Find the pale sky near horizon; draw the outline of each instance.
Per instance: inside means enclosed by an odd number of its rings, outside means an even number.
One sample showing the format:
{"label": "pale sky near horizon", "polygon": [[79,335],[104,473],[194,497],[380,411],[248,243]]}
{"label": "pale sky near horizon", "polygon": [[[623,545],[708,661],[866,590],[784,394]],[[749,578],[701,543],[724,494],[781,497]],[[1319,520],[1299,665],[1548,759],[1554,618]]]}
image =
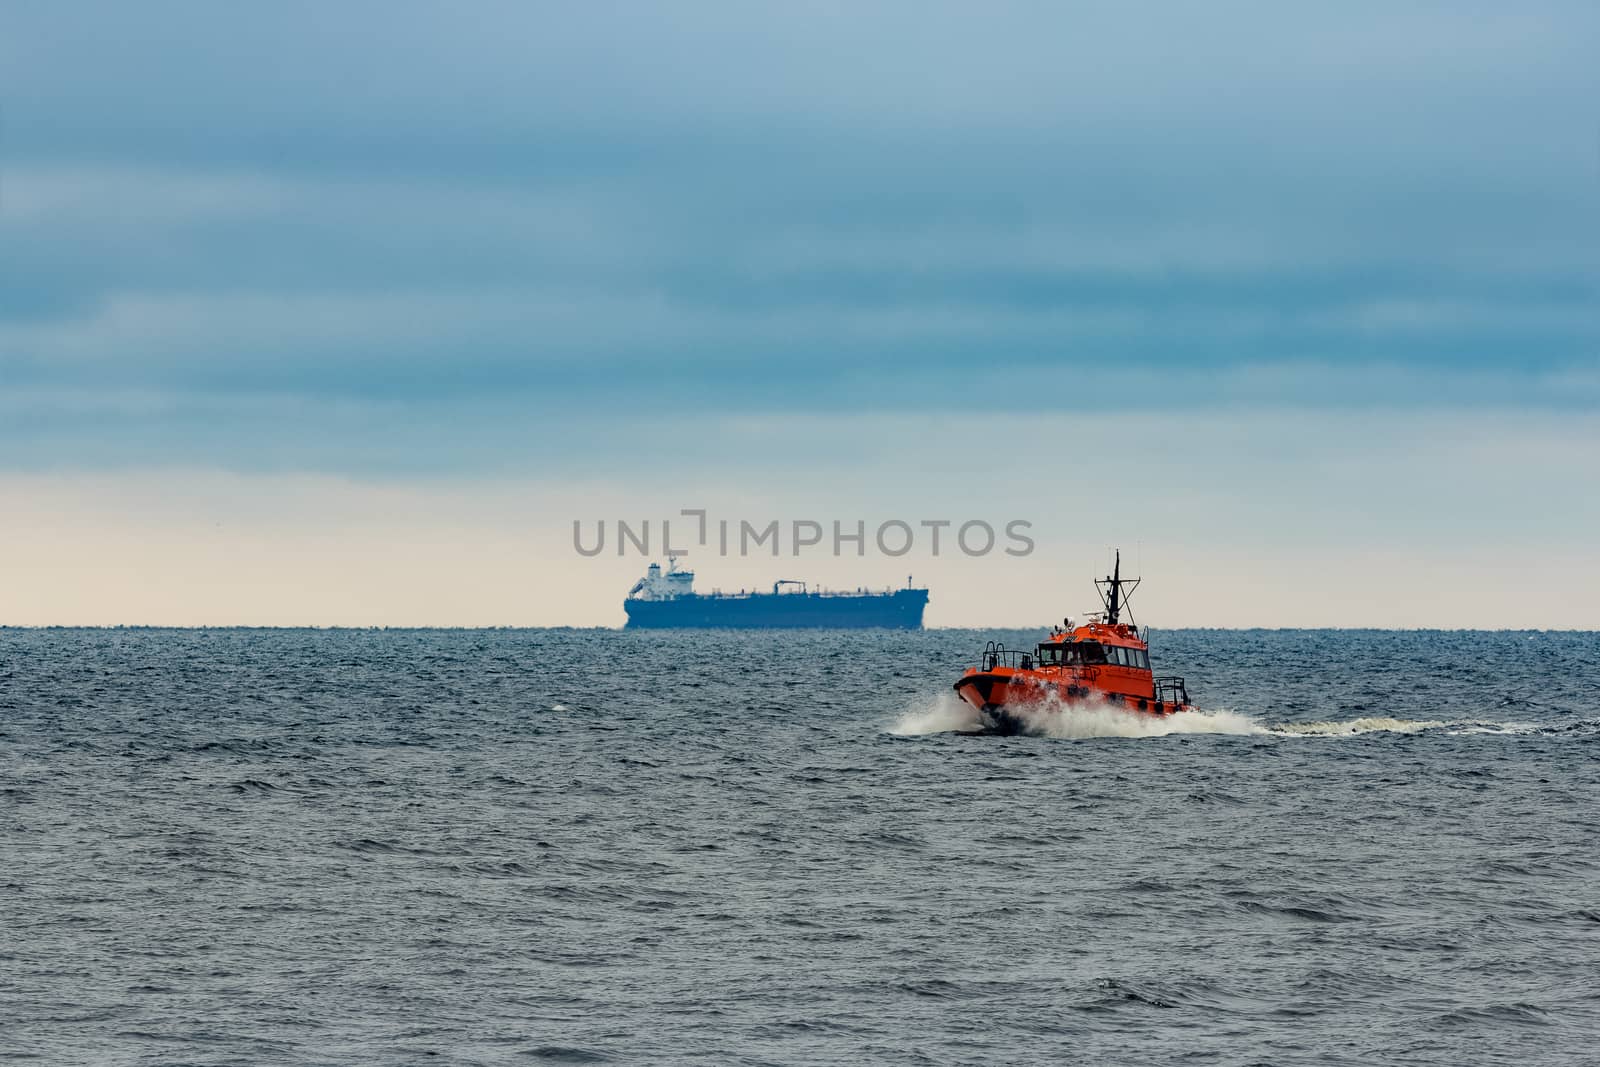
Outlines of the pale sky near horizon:
{"label": "pale sky near horizon", "polygon": [[7,7],[0,14],[0,596],[2,624],[620,625],[621,597],[648,559],[573,552],[572,521],[668,519],[691,507],[737,521],[1029,520],[1037,549],[1025,559],[940,554],[720,558],[690,549],[702,585],[737,589],[791,576],[841,586],[927,583],[930,625],[1039,625],[1089,608],[1108,545],[1121,544],[1145,571],[1140,620],[1160,626],[1600,627],[1600,63],[1600,9],[1585,3],[1356,4],[1316,10],[1254,1],[1133,10],[1056,4],[642,5],[627,11],[515,3],[236,7],[153,4]]}

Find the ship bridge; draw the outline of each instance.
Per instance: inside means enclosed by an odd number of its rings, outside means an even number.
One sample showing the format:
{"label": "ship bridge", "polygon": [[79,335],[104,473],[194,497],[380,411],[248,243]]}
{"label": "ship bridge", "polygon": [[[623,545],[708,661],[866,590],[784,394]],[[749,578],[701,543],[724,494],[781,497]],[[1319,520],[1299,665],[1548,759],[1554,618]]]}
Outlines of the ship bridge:
{"label": "ship bridge", "polygon": [[693,594],[692,586],[694,575],[693,571],[678,569],[676,557],[670,557],[665,573],[659,564],[652,562],[647,569],[646,575],[629,590],[628,598],[642,600],[669,600]]}

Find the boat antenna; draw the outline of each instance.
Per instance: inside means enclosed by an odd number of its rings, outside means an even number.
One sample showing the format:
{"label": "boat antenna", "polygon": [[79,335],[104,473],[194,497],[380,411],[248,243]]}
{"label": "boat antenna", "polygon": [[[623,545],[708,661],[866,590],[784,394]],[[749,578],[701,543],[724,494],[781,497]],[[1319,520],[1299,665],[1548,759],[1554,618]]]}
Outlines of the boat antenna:
{"label": "boat antenna", "polygon": [[1112,625],[1117,624],[1119,617],[1120,577],[1120,550],[1116,551],[1113,575],[1109,579],[1110,585],[1107,616],[1108,623]]}
{"label": "boat antenna", "polygon": [[1120,550],[1116,550],[1113,574],[1095,583],[1100,592],[1105,609],[1104,618],[1107,625],[1117,625],[1123,612],[1128,611],[1131,622],[1132,616],[1128,608],[1128,602],[1134,590],[1142,579],[1138,578],[1125,580],[1120,578]]}

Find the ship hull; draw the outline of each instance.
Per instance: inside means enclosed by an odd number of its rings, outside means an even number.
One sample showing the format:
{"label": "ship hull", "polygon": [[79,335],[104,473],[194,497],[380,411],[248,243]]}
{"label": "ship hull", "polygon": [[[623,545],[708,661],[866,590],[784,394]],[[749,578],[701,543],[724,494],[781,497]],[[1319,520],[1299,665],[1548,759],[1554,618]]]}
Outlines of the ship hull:
{"label": "ship hull", "polygon": [[683,628],[731,628],[766,629],[828,628],[849,629],[866,628],[921,629],[923,612],[928,598],[926,589],[904,589],[893,592],[860,595],[804,593],[737,595],[685,595],[666,600],[631,599],[624,601],[628,629]]}
{"label": "ship hull", "polygon": [[963,676],[953,687],[961,698],[984,713],[993,727],[991,732],[1005,734],[1026,733],[1029,718],[1035,718],[1039,712],[1058,713],[1076,706],[1112,707],[1131,715],[1164,718],[1180,711],[1191,710],[1189,706],[1105,689],[1036,672],[1001,668],[993,671],[974,671]]}

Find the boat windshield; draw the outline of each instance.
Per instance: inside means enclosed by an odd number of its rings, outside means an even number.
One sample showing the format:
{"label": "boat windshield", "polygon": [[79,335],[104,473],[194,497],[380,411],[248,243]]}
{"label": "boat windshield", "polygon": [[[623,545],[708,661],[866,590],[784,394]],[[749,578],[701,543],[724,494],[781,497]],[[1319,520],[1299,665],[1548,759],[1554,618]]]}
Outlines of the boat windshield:
{"label": "boat windshield", "polygon": [[1041,644],[1037,646],[1037,656],[1040,664],[1046,666],[1076,666],[1104,664],[1108,662],[1106,648],[1098,642],[1072,642],[1061,644]]}
{"label": "boat windshield", "polygon": [[1079,641],[1065,647],[1063,662],[1067,665],[1072,666],[1105,664],[1107,660],[1105,647],[1097,642]]}
{"label": "boat windshield", "polygon": [[1060,644],[1039,644],[1036,650],[1038,664],[1042,666],[1060,666],[1117,665],[1149,669],[1148,653],[1143,650],[1116,646],[1105,646],[1098,642],[1079,641]]}

